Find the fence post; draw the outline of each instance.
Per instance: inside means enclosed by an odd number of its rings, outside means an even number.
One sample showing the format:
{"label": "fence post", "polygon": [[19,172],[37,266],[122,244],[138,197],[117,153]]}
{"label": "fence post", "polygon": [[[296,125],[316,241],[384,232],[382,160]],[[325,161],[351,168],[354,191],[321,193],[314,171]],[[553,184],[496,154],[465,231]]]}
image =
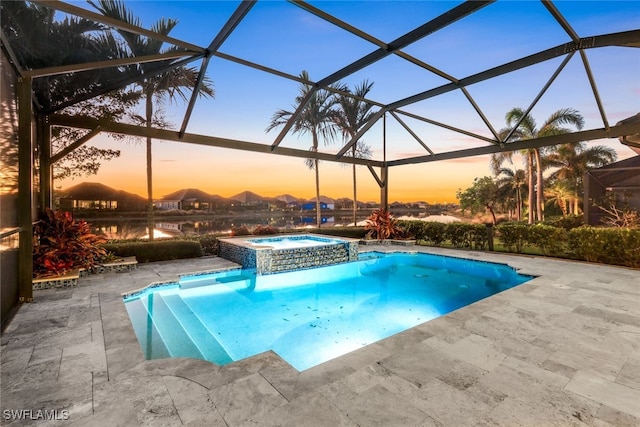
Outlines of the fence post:
{"label": "fence post", "polygon": [[494,249],[494,230],[493,223],[486,223],[486,229],[487,235],[488,247],[489,251],[493,251]]}

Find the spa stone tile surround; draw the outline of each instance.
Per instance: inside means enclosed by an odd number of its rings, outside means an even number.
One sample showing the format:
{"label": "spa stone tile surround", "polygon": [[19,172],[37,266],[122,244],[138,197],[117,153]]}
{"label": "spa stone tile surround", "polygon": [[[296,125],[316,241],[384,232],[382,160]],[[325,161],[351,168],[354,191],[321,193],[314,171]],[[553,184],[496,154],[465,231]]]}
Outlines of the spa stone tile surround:
{"label": "spa stone tile surround", "polygon": [[269,247],[254,246],[247,238],[237,238],[219,239],[219,256],[239,264],[246,269],[256,269],[256,274],[268,274],[315,267],[358,260],[358,239],[328,239],[337,242],[327,244],[321,241],[328,240],[326,236],[307,235],[298,236],[281,236],[283,237],[304,239],[309,237],[320,240],[321,245],[317,246],[281,249],[273,249]]}

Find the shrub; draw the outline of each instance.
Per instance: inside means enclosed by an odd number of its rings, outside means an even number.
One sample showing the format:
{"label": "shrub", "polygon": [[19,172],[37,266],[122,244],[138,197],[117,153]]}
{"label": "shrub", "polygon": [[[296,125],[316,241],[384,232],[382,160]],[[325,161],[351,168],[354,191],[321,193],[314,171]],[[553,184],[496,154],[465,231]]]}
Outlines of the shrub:
{"label": "shrub", "polygon": [[566,243],[567,239],[567,232],[564,228],[560,228],[541,224],[536,224],[538,225],[528,227],[528,234],[526,239],[528,243],[537,247],[541,250],[544,255],[551,256],[561,256],[565,254]]}
{"label": "shrub", "polygon": [[326,235],[344,237],[348,238],[361,239],[365,238],[366,234],[364,227],[350,226],[352,227],[345,227],[325,228],[305,230],[305,232],[309,232]]}
{"label": "shrub", "polygon": [[197,241],[177,240],[159,240],[161,241],[141,242],[109,243],[103,245],[103,248],[120,257],[135,256],[139,263],[191,258],[195,258],[203,256],[203,252],[201,244]]}
{"label": "shrub", "polygon": [[446,236],[447,224],[435,222],[425,222],[423,227],[424,231],[425,240],[434,245],[439,246],[446,240]]}
{"label": "shrub", "polygon": [[250,235],[251,233],[249,229],[245,226],[233,226],[231,230],[231,236],[243,236]]}
{"label": "shrub", "polygon": [[403,231],[398,227],[397,220],[389,213],[391,212],[381,209],[376,209],[367,219],[367,224],[364,228],[368,231],[367,237],[379,240],[383,240],[389,238],[396,238],[403,237]]}
{"label": "shrub", "polygon": [[217,237],[213,235],[209,234],[189,234],[184,236],[173,238],[170,240],[185,240],[199,242],[203,252],[203,255],[209,256],[218,254],[218,244]]}
{"label": "shrub", "polygon": [[513,223],[505,223],[497,226],[496,229],[499,235],[501,241],[510,252],[522,253],[524,248],[530,240],[529,235],[529,226],[525,224]]}
{"label": "shrub", "polygon": [[398,220],[397,223],[398,227],[404,230],[405,235],[410,236],[418,241],[425,240],[424,225],[425,224],[423,221],[415,220]]}
{"label": "shrub", "polygon": [[568,243],[571,253],[575,258],[585,260],[591,262],[600,262],[610,264],[622,265],[630,267],[640,267],[640,230],[636,229],[618,228],[599,228],[588,226],[583,226],[569,231],[568,234]]}
{"label": "shrub", "polygon": [[485,249],[488,242],[488,238],[485,224],[452,223],[451,223],[446,225],[444,235],[451,243],[455,248],[462,248]]}
{"label": "shrub", "polygon": [[547,220],[543,224],[555,227],[562,228],[568,231],[569,230],[582,226],[584,223],[584,219],[583,215],[570,215],[563,217],[558,217]]}
{"label": "shrub", "polygon": [[100,245],[105,239],[90,232],[90,226],[84,220],[76,221],[70,212],[46,210],[44,214],[34,227],[34,237],[33,260],[34,276],[39,277],[47,275],[61,275],[72,269],[79,268],[84,268],[88,269],[96,266],[107,253]]}
{"label": "shrub", "polygon": [[279,229],[273,226],[269,225],[259,225],[254,228],[254,229],[252,234],[257,235],[271,235],[280,233]]}

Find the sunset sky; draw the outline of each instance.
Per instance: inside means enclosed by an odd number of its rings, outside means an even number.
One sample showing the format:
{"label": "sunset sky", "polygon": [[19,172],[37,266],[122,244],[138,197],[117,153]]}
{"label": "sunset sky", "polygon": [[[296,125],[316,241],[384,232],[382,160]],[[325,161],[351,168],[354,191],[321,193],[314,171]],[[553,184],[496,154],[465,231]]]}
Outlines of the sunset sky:
{"label": "sunset sky", "polygon": [[[499,1],[403,49],[407,52],[459,79],[569,41],[565,32],[539,1]],[[375,46],[283,1],[259,1],[222,46],[220,51],[295,75],[305,68],[315,82],[374,50]],[[182,188],[195,188],[227,197],[247,189],[268,197],[286,193],[309,198],[315,195],[314,175],[302,159],[160,141],[153,142],[154,197],[158,198]],[[216,98],[198,100],[187,132],[267,144],[271,144],[279,132],[264,133],[275,110],[292,108],[299,84],[214,57],[206,74],[214,83]],[[470,186],[474,177],[490,175],[488,156],[390,168],[389,201],[456,202],[456,189]],[[318,1],[314,5],[387,43],[455,6],[458,2],[436,1]],[[622,48],[587,49],[586,53],[611,125],[640,111],[640,49]],[[161,17],[178,19],[179,23],[169,35],[206,48],[238,5],[236,1],[131,1],[126,3],[147,28]],[[505,127],[504,114],[513,107],[527,108],[564,58],[557,59],[466,87],[496,130]],[[386,104],[449,82],[392,55],[342,80],[352,88],[366,78],[375,83],[369,98]],[[562,1],[554,3],[580,37],[640,29],[640,10],[636,1]],[[584,115],[587,129],[604,127],[579,55],[575,55],[531,112],[539,125],[554,111],[570,106]],[[66,188],[84,181],[98,182],[146,197],[145,150],[143,142],[116,143],[103,134],[91,141],[95,146],[121,149],[121,157],[104,164],[97,176],[56,181],[55,188]],[[492,135],[461,91],[456,91],[408,106],[404,110],[488,137]],[[408,118],[402,118],[435,153],[486,145],[485,142]],[[427,154],[425,150],[394,118],[386,116],[387,160]],[[320,166],[322,194],[335,198],[351,196],[351,167],[323,161]],[[358,168],[358,199],[365,201],[379,201],[379,188],[367,168]],[[383,127],[380,121],[363,137],[377,160],[382,160]],[[173,105],[165,104],[165,117],[179,129],[186,106],[180,99]],[[289,134],[280,146],[307,150],[311,144],[309,137]],[[614,147],[622,160],[635,154],[613,139],[589,142]],[[343,144],[338,139],[320,151],[336,153]],[[91,8],[84,2],[73,2],[77,6]]]}

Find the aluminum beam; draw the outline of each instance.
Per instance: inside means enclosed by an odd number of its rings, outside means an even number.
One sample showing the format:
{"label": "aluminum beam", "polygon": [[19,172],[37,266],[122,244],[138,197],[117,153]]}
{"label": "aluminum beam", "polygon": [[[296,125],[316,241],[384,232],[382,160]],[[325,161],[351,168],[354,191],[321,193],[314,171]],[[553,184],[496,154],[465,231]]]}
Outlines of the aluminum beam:
{"label": "aluminum beam", "polygon": [[443,153],[439,153],[432,155],[420,156],[392,161],[388,162],[389,166],[396,166],[462,158],[477,156],[502,152],[506,152],[550,146],[561,144],[594,140],[608,138],[616,138],[637,133],[640,133],[640,123],[627,123],[617,125],[609,128],[608,130],[603,128],[576,132],[568,134],[557,135],[513,142],[460,150]]}
{"label": "aluminum beam", "polygon": [[93,129],[99,125],[102,131],[140,137],[149,137],[154,139],[177,142],[181,142],[207,146],[281,155],[308,159],[308,158],[341,163],[381,167],[383,162],[365,159],[349,157],[337,160],[333,154],[281,147],[272,152],[270,145],[197,134],[186,133],[180,138],[179,132],[175,131],[118,123],[97,120],[89,117],[58,115],[51,115],[50,120],[51,125],[71,127],[85,129]]}
{"label": "aluminum beam", "polygon": [[[315,88],[310,91],[310,94],[356,72],[417,41],[429,35],[478,10],[495,1],[496,0],[480,0],[478,1],[468,1],[453,8],[430,21],[396,39],[387,45],[386,48],[379,48],[324,78],[316,83]],[[294,123],[299,117],[311,96],[307,96],[293,114],[285,126],[271,146],[277,147],[281,142]],[[342,157],[344,153],[338,154],[338,158]],[[355,143],[356,139],[349,144]]]}
{"label": "aluminum beam", "polygon": [[[64,102],[41,112],[43,114],[49,115],[81,102],[88,100],[125,87],[140,80],[140,76],[133,76],[109,87],[104,88],[78,97],[72,100]],[[178,67],[182,66],[199,59],[204,56],[200,54],[195,56],[178,61],[159,68],[145,74],[146,78],[172,69]]]}
{"label": "aluminum beam", "polygon": [[17,85],[18,115],[18,163],[19,167],[18,182],[18,226],[20,227],[19,238],[18,265],[18,302],[31,302],[33,298],[32,288],[33,272],[32,258],[33,254],[33,226],[32,222],[33,216],[33,174],[34,170],[32,119],[33,115],[31,99],[32,81],[29,77],[19,77]]}
{"label": "aluminum beam", "polygon": [[499,135],[483,112],[477,104],[471,95],[465,87],[460,87],[461,90],[467,99],[483,121],[488,128],[494,136],[495,140],[500,140]]}
{"label": "aluminum beam", "polygon": [[102,131],[101,127],[99,125],[92,129],[85,135],[76,141],[72,143],[57,153],[51,156],[50,163],[52,164],[57,162],[77,148],[81,146],[97,135]]}
{"label": "aluminum beam", "polygon": [[580,50],[580,53],[583,64],[596,102],[604,125],[607,130],[609,128],[609,124],[606,115],[597,87],[596,83],[589,64],[588,59],[584,50]]}
{"label": "aluminum beam", "polygon": [[8,38],[3,30],[0,27],[0,40],[7,54],[15,69],[18,76],[24,76],[24,70],[21,65],[16,55],[9,42]]}
{"label": "aluminum beam", "polygon": [[218,50],[220,47],[255,4],[257,0],[243,0],[223,27],[212,41],[206,51],[207,53],[204,59],[195,85],[186,111],[183,120],[179,136],[183,136],[185,132],[202,85],[212,53]]}
{"label": "aluminum beam", "polygon": [[113,27],[131,33],[141,35],[180,47],[190,51],[194,51],[200,53],[204,53],[205,49],[199,46],[177,39],[154,32],[150,30],[123,22],[86,9],[71,5],[58,0],[31,0],[35,3],[37,3],[44,7],[51,8],[73,15],[81,17]]}
{"label": "aluminum beam", "polygon": [[550,0],[541,0],[543,4],[551,14],[575,43],[579,43],[580,38],[579,36],[564,17]]}
{"label": "aluminum beam", "polygon": [[534,99],[524,113],[513,127],[505,138],[501,142],[508,141],[515,132],[520,126],[524,120],[528,117],[531,111],[534,107],[551,85],[573,56],[575,52],[571,52],[571,53],[567,55]]}
{"label": "aluminum beam", "polygon": [[400,114],[440,127],[465,135],[469,136],[476,139],[485,141],[491,143],[497,143],[499,138],[493,139],[452,126],[430,119],[402,110],[395,110],[396,113]]}
{"label": "aluminum beam", "polygon": [[516,60],[470,76],[459,80],[458,84],[449,83],[408,97],[394,102],[386,107],[393,110],[455,90],[459,88],[471,85],[477,83],[555,58],[576,50],[581,49],[594,48],[612,46],[640,46],[640,30],[634,30],[625,32],[615,33],[591,37],[580,39],[580,43],[577,45],[572,42],[563,44]]}
{"label": "aluminum beam", "polygon": [[390,114],[395,118],[398,123],[402,125],[407,132],[412,136],[413,136],[416,141],[420,143],[420,144],[425,150],[431,154],[435,154],[434,153],[419,137],[404,121],[400,119],[400,118],[395,112],[391,111]]}
{"label": "aluminum beam", "polygon": [[81,64],[73,64],[25,71],[24,74],[35,78],[87,71],[104,68],[116,67],[154,62],[177,59],[193,55],[193,52],[169,52],[160,54],[109,60],[103,61],[90,62]]}
{"label": "aluminum beam", "polygon": [[[331,23],[336,26],[373,44],[384,50],[388,50],[388,45],[370,34],[363,31],[315,7],[304,1],[298,0],[289,0],[295,5],[314,15]],[[457,82],[457,79],[438,69],[400,50],[398,50],[392,53],[402,58],[411,63],[429,71],[443,78],[452,82]]]}

